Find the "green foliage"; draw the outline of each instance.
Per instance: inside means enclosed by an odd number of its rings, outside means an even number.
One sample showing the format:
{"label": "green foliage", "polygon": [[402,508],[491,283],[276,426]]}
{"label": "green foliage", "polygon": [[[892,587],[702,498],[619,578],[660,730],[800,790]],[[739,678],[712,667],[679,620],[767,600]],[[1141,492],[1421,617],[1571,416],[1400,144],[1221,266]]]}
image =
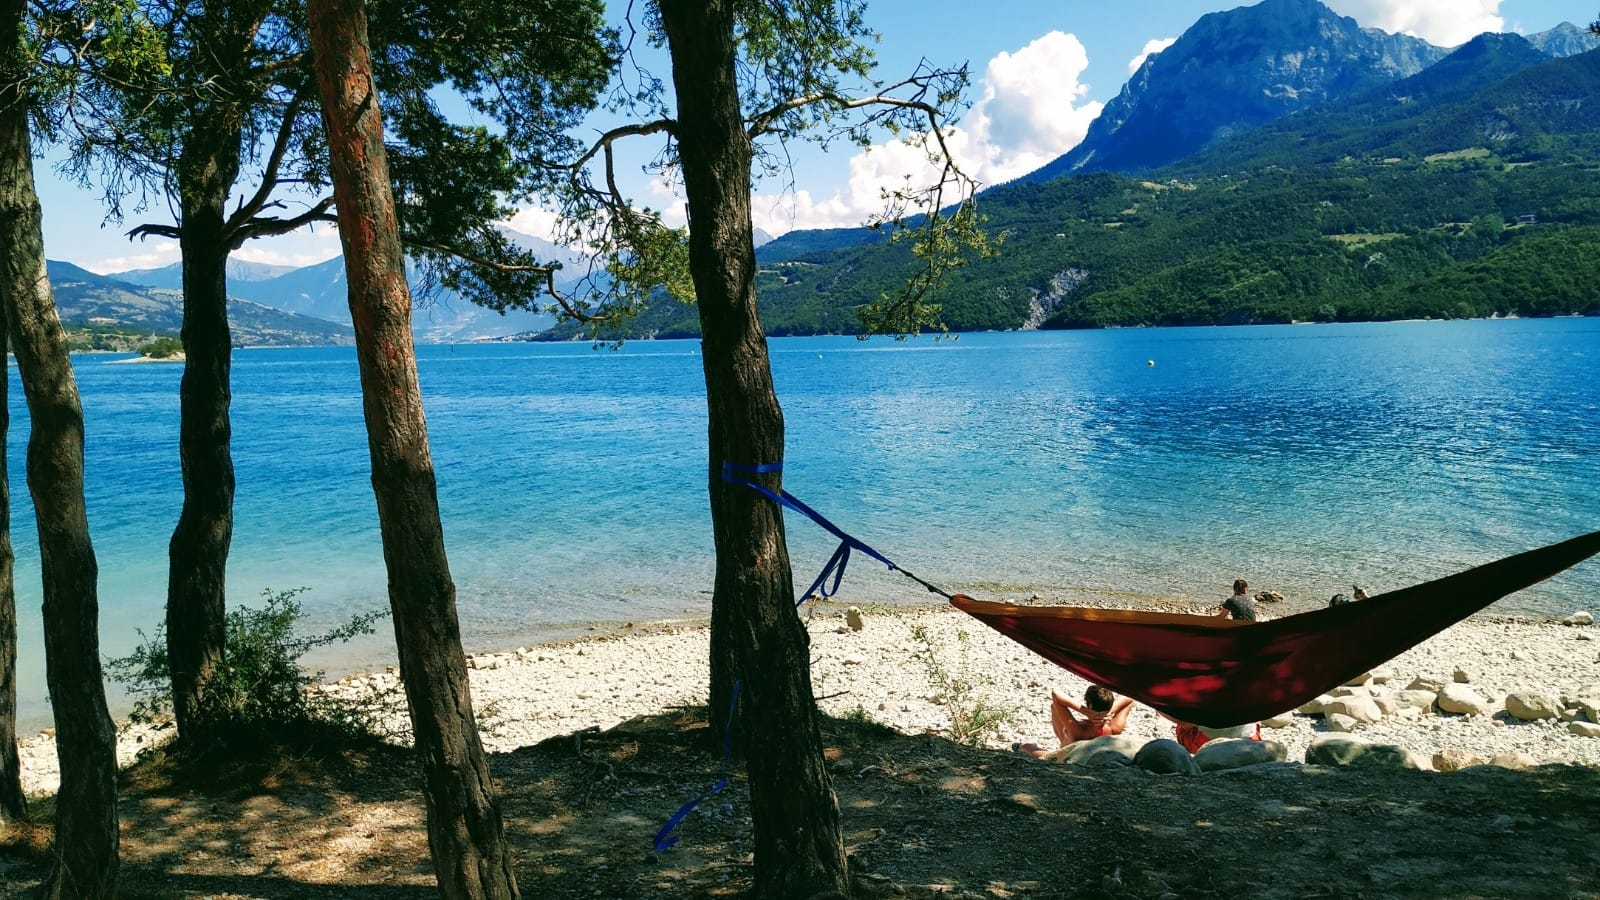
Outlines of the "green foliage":
{"label": "green foliage", "polygon": [[183,346],[180,340],[169,336],[162,336],[140,347],[138,352],[144,356],[156,359],[166,359],[183,352]]}
{"label": "green foliage", "polygon": [[[313,649],[372,633],[373,623],[389,614],[384,610],[353,616],[348,622],[324,633],[308,637],[295,634],[304,611],[298,597],[306,588],[282,591],[264,590],[260,607],[237,606],[227,611],[225,652],[196,713],[205,734],[221,742],[247,747],[251,741],[280,742],[327,730],[353,738],[367,733],[367,714],[311,689],[321,681],[323,673],[303,670],[298,660]],[[128,687],[135,698],[133,721],[169,725],[171,681],[164,624],[129,655],[108,661],[108,675]]]}
{"label": "green foliage", "polygon": [[965,631],[957,630],[958,652],[957,671],[948,668],[941,659],[943,649],[922,625],[913,625],[910,634],[920,648],[918,654],[934,689],[933,702],[945,708],[950,717],[950,735],[956,742],[975,747],[984,746],[987,739],[999,739],[1003,725],[1011,723],[1013,711],[993,705],[978,695],[975,685],[961,672],[966,668],[968,635]]}

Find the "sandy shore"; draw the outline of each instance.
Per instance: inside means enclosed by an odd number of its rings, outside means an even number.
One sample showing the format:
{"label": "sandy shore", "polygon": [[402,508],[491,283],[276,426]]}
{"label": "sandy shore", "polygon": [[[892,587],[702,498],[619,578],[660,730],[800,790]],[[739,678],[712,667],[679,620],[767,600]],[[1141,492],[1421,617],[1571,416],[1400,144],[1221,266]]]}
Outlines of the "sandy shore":
{"label": "sandy shore", "polygon": [[[864,628],[854,632],[845,625],[844,606],[811,604],[803,609],[811,637],[815,692],[824,711],[834,715],[860,714],[908,733],[951,731],[952,705],[939,699],[936,678],[968,690],[965,706],[980,703],[1003,714],[1006,721],[982,742],[1000,749],[1022,740],[1054,747],[1047,709],[1050,689],[1080,698],[1087,683],[950,607],[863,607]],[[1556,697],[1600,694],[1600,628],[1480,616],[1457,625],[1377,669],[1376,696],[1406,688],[1417,675],[1467,683],[1494,711],[1478,715],[1446,715],[1434,711],[1404,710],[1356,728],[1355,735],[1375,742],[1400,744],[1427,758],[1450,747],[1484,758],[1519,752],[1537,761],[1600,765],[1600,738],[1576,734],[1559,718],[1522,722],[1503,711],[1507,694],[1536,691]],[[473,696],[488,749],[497,753],[587,728],[603,728],[674,706],[703,703],[707,681],[708,632],[705,625],[662,623],[565,642],[470,656]],[[56,789],[54,738],[42,733],[21,743],[25,788],[31,793]],[[1266,736],[1286,745],[1289,761],[1303,759],[1306,746],[1327,728],[1323,718],[1296,714]],[[1146,707],[1135,707],[1126,734],[1143,740],[1171,736],[1171,726]],[[393,672],[351,676],[326,687],[336,693],[394,689]],[[152,739],[148,733],[125,733],[118,752],[125,763]]]}

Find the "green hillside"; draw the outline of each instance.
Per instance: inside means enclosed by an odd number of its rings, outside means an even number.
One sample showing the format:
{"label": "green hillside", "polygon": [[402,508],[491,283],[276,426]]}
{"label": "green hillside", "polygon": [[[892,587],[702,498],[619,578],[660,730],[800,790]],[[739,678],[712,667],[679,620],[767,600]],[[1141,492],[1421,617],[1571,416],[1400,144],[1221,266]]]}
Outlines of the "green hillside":
{"label": "green hillside", "polygon": [[[1600,52],[1543,62],[1519,39],[1474,41],[1433,68],[1394,86],[1277,123],[1152,175],[1095,174],[993,188],[979,200],[991,231],[1007,236],[1000,256],[958,268],[938,295],[943,323],[953,331],[1052,328],[1600,313],[1600,285],[1584,261],[1600,255],[1600,104]],[[849,232],[830,232],[809,246],[804,235],[779,239],[797,252],[764,254],[758,278],[763,323],[773,335],[857,332],[857,308],[899,288],[915,265],[904,247],[880,243],[839,246]],[[632,323],[632,336],[680,337],[699,333],[694,309],[667,301],[655,304]]]}

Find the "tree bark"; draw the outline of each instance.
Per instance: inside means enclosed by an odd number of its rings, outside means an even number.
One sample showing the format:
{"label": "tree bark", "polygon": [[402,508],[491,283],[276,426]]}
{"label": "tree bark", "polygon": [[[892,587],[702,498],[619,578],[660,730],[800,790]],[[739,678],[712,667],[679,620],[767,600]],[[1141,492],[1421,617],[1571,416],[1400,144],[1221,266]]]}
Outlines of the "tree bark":
{"label": "tree bark", "polygon": [[[20,764],[17,742],[17,625],[14,584],[14,555],[11,537],[11,505],[8,464],[9,438],[9,364],[6,354],[0,351],[0,822],[26,816],[27,806],[20,780]],[[8,304],[0,303],[0,336],[7,334]],[[8,231],[0,237],[9,247],[11,239]]]}
{"label": "tree bark", "polygon": [[181,220],[178,232],[182,255],[184,373],[180,385],[180,455],[185,502],[170,540],[166,635],[176,723],[180,740],[192,742],[207,729],[203,714],[205,687],[221,661],[225,646],[226,563],[231,542],[235,478],[231,455],[231,334],[227,316],[225,205],[240,168],[241,129],[236,113],[219,108],[206,126],[191,128],[178,168]]}
{"label": "tree bark", "polygon": [[[734,0],[660,0],[660,10],[669,45],[678,108],[676,134],[690,217],[690,263],[702,328],[702,355],[709,414],[709,490],[717,560],[712,619],[712,722],[719,721],[738,679],[743,692],[735,727],[746,754],[755,834],[755,896],[793,898],[850,892],[837,803],[825,768],[818,715],[810,679],[808,634],[795,611],[793,582],[780,507],[755,491],[721,481],[722,462],[749,465],[782,461],[785,427],[772,380],[766,340],[759,321],[754,283],[755,261],[750,214],[751,147],[745,131],[735,70],[736,53]],[[776,490],[780,474],[758,476]]]}
{"label": "tree bark", "polygon": [[[0,98],[0,295],[32,422],[27,461],[28,482],[35,506],[43,579],[43,621],[48,685],[55,717],[61,784],[56,803],[55,850],[43,897],[113,898],[120,860],[115,772],[115,731],[106,706],[98,640],[97,567],[89,535],[83,488],[83,418],[67,346],[46,275],[41,212],[34,183],[26,96],[13,93]],[[23,0],[0,0],[0,61],[15,62],[20,33]]]}
{"label": "tree bark", "polygon": [[455,590],[448,567],[410,326],[410,302],[367,43],[366,15],[363,0],[311,0],[308,6],[317,81],[322,97],[362,386],[372,468],[400,666],[424,780],[429,839],[441,893],[448,898],[514,898],[519,896],[503,831],[501,815],[474,717],[456,611]]}

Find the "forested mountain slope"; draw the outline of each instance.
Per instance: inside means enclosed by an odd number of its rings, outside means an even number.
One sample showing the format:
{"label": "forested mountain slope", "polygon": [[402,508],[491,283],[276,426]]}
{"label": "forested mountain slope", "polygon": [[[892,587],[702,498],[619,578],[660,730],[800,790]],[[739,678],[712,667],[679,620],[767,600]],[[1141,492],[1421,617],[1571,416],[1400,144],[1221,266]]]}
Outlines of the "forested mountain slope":
{"label": "forested mountain slope", "polygon": [[[1581,257],[1600,253],[1600,107],[1600,52],[1551,61],[1534,55],[1520,37],[1495,36],[1462,47],[1436,71],[1397,84],[1398,93],[1359,95],[1230,142],[1144,178],[1101,173],[995,188],[980,198],[991,231],[1007,236],[1000,256],[957,269],[939,296],[944,324],[956,330],[1581,313],[1600,311],[1600,287],[1586,297],[1574,275]],[[851,333],[859,329],[855,309],[899,288],[915,264],[903,247],[879,244],[819,250],[765,261],[758,275],[763,321],[771,334]],[[685,336],[698,333],[694,309],[667,302],[652,305],[633,325],[633,336]],[[1501,289],[1462,292],[1467,274]]]}

